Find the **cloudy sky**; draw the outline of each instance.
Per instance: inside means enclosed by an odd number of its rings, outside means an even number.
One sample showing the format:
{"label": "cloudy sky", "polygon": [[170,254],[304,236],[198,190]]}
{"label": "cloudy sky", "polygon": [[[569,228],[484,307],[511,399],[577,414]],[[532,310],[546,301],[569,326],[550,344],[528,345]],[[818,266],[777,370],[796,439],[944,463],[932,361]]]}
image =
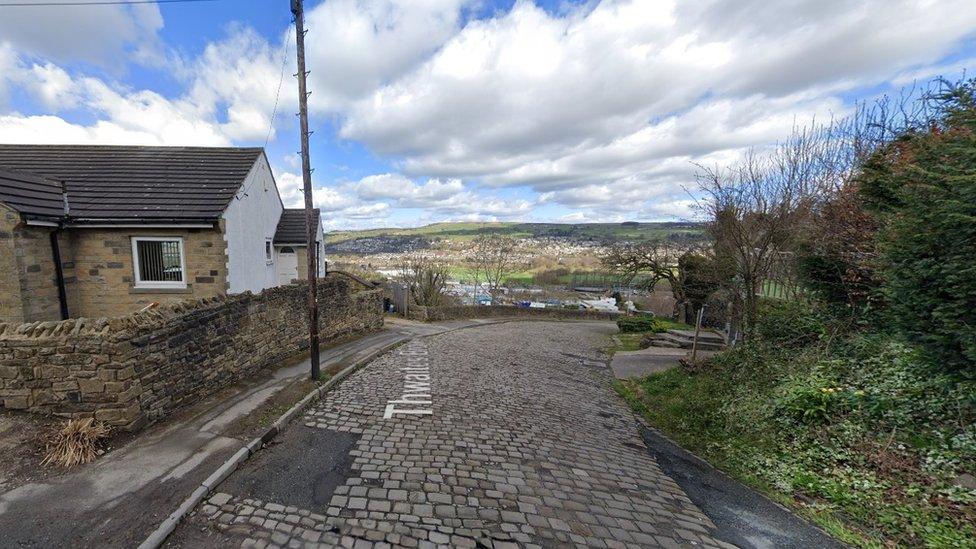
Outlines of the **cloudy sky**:
{"label": "cloudy sky", "polygon": [[[634,1],[386,0],[311,0],[307,2],[308,58],[315,196],[328,229],[418,225],[445,220],[642,221],[688,219],[694,162],[719,165],[783,137],[793,125],[843,114],[853,104],[941,74],[953,78],[976,66],[976,3],[971,0],[639,0]],[[293,29],[287,0],[219,0],[155,5],[0,8],[0,142],[265,146],[286,205],[301,205]]]}

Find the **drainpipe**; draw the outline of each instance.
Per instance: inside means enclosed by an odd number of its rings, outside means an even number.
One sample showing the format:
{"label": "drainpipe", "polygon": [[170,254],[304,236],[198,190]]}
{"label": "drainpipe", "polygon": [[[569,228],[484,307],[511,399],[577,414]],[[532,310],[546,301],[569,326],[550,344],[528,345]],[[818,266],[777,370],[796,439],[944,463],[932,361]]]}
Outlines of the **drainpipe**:
{"label": "drainpipe", "polygon": [[[69,318],[69,314],[63,268],[60,250],[60,243],[58,237],[63,228],[63,221],[50,234],[52,257],[54,263],[56,280],[60,309],[61,319],[65,320]],[[65,222],[70,214],[66,183],[61,180],[61,185],[63,208],[63,218]]]}
{"label": "drainpipe", "polygon": [[60,226],[50,233],[52,256],[54,264],[60,309],[61,319],[65,320],[69,318],[66,290],[60,252],[60,246],[58,236],[62,231]]}

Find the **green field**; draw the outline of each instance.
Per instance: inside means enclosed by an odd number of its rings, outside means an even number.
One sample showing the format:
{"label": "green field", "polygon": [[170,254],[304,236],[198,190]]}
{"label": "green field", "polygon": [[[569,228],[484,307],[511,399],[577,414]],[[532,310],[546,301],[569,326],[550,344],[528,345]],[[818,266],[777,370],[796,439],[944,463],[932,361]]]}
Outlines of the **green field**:
{"label": "green field", "polygon": [[516,238],[537,237],[566,237],[614,240],[647,240],[659,238],[683,238],[694,239],[702,235],[702,226],[696,223],[682,222],[639,223],[634,222],[620,223],[598,223],[576,224],[500,222],[492,223],[462,222],[464,223],[439,223],[413,228],[384,228],[356,231],[336,231],[326,234],[326,241],[331,244],[362,238],[385,236],[423,236],[431,239],[446,238],[462,240],[475,238],[485,234],[497,234]]}
{"label": "green field", "polygon": [[[477,269],[473,267],[461,266],[452,266],[448,268],[450,279],[471,282],[478,280],[484,281],[484,277],[478,273]],[[532,283],[533,279],[533,273],[527,270],[522,270],[508,274],[505,278],[504,283],[511,284],[520,284],[527,285]]]}

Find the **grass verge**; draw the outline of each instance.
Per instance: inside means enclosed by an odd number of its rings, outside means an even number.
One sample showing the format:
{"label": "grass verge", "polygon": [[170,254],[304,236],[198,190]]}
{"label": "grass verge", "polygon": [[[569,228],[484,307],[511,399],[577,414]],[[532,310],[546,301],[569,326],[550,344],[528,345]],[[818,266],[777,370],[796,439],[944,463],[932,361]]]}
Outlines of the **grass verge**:
{"label": "grass verge", "polygon": [[646,331],[628,332],[623,329],[626,325],[626,321],[621,325],[622,320],[618,321],[618,325],[622,328],[621,332],[614,336],[614,343],[609,350],[611,353],[616,352],[621,352],[636,351],[641,349],[641,342],[645,337],[672,329],[693,330],[694,327],[682,323],[659,317],[653,317],[653,323],[654,329],[650,331]]}
{"label": "grass verge", "polygon": [[948,378],[927,367],[915,350],[885,334],[865,332],[841,332],[807,315],[796,320],[773,313],[765,330],[753,342],[719,355],[695,373],[676,368],[644,378],[617,382],[614,387],[640,415],[678,443],[748,485],[793,508],[841,540],[860,547],[976,547],[976,495],[971,475],[976,466],[976,382]]}

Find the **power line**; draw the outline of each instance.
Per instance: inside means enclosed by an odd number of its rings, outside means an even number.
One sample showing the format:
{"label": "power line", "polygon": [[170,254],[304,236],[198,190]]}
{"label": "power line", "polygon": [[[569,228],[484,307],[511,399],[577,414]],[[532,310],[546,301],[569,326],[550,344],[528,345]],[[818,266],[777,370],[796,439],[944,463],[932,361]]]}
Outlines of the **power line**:
{"label": "power line", "polygon": [[264,146],[267,147],[273,128],[277,112],[286,64],[287,62],[288,47],[291,39],[291,33],[288,33],[284,44],[279,81],[277,88],[273,110]]}
{"label": "power line", "polygon": [[175,3],[206,2],[212,2],[220,0],[94,0],[92,1],[76,1],[54,2],[6,2],[0,3],[0,7],[45,7],[68,6],[89,6],[112,5],[158,4]]}
{"label": "power line", "polygon": [[[265,149],[267,147],[273,128],[279,103],[281,89],[283,84],[283,80],[287,59],[288,49],[291,39],[291,34],[288,32],[283,47],[281,69],[273,110],[268,130],[264,144]],[[235,198],[239,200],[246,196],[250,187],[245,187],[240,193],[236,193]],[[256,181],[252,181],[250,185],[256,184]]]}

